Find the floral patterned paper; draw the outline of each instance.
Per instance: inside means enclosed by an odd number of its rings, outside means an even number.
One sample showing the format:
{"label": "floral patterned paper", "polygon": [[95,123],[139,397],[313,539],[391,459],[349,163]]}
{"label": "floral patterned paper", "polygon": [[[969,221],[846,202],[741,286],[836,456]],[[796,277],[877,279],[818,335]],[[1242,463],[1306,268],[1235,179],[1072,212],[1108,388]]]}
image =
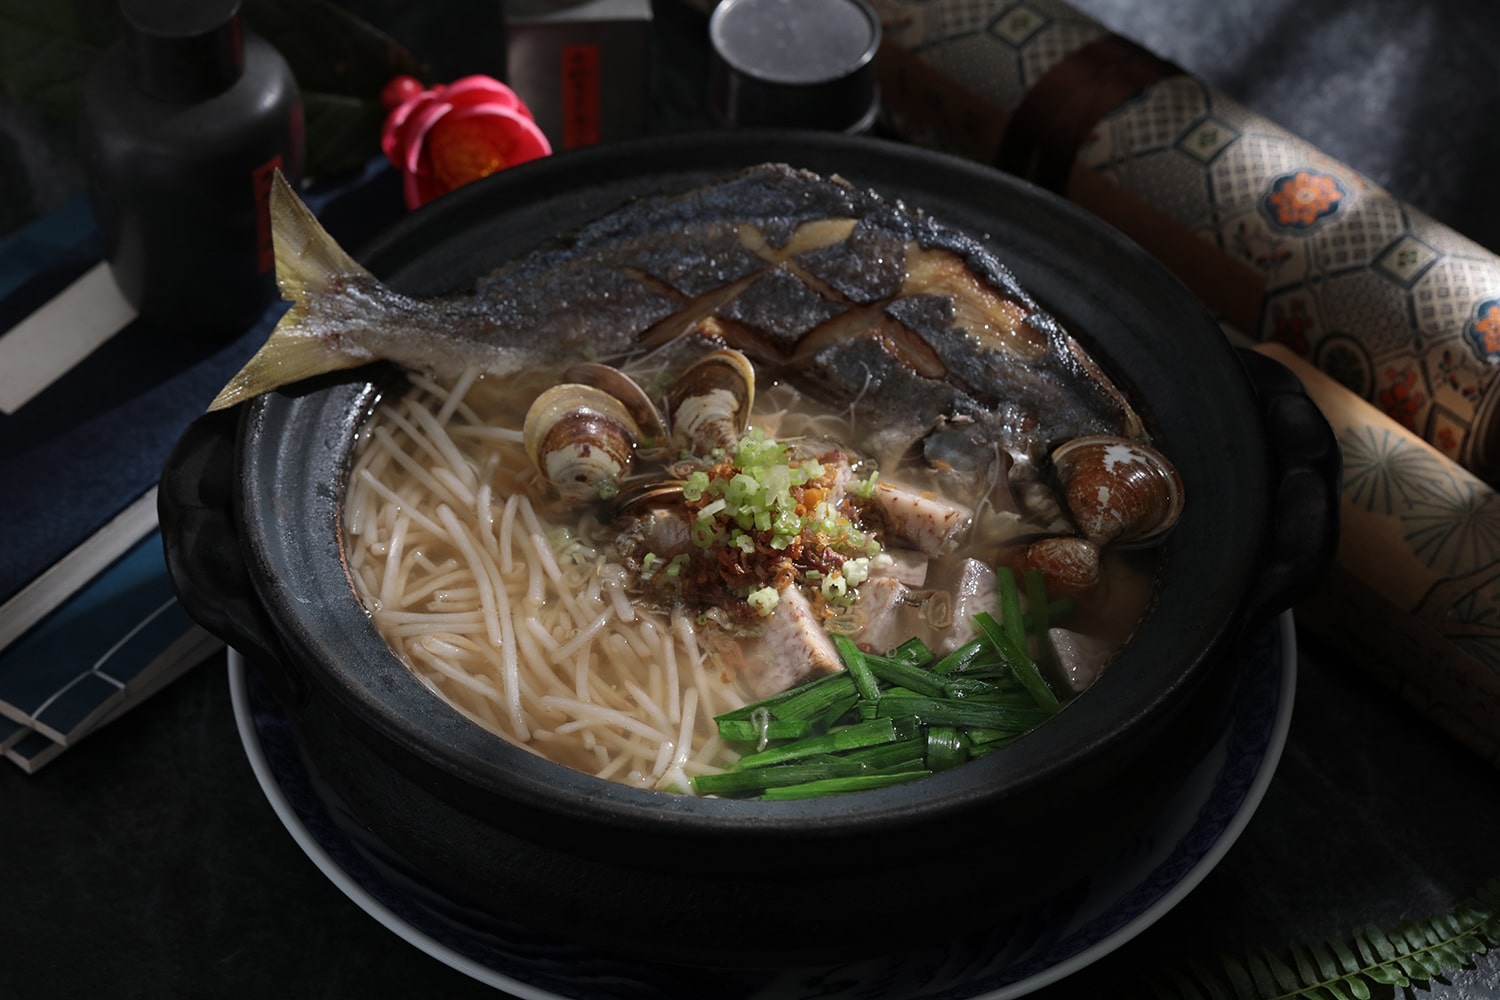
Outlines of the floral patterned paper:
{"label": "floral patterned paper", "polygon": [[[1112,38],[1107,29],[1057,0],[874,0],[887,38],[881,65],[887,126],[911,141],[998,164],[1012,123],[1037,110],[1038,93],[1057,103],[1053,122],[1097,110],[1059,192],[1095,211],[1164,260],[1227,324],[1255,340],[1282,343],[1490,484],[1500,483],[1500,446],[1500,380],[1500,258],[1403,203],[1345,165],[1190,76],[1174,70],[1122,94],[1113,107],[1087,107],[1087,84],[1102,91],[1123,72],[1097,58],[1100,44]],[[1047,85],[1070,62],[1078,85],[1053,91]]]}
{"label": "floral patterned paper", "polygon": [[1359,662],[1486,759],[1500,763],[1500,404],[1500,258],[1397,199],[1343,163],[1055,0],[872,0],[886,31],[880,69],[886,126],[908,140],[1011,169],[1051,187],[1124,231],[1176,272],[1228,327],[1297,370],[1336,430],[1343,459],[1342,543],[1333,573],[1315,598],[1299,608],[1299,623],[1331,635]]}

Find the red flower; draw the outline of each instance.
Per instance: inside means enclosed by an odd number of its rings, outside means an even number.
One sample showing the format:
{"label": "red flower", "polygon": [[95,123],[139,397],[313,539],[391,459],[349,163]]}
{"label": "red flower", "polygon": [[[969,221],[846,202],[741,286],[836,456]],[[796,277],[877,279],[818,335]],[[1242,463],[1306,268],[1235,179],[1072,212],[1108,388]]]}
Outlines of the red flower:
{"label": "red flower", "polygon": [[519,97],[508,86],[487,76],[477,75],[425,89],[412,77],[397,77],[385,89],[381,97],[389,110],[382,132],[382,149],[389,160],[403,172],[406,205],[413,209],[459,186],[507,167],[550,154],[550,144]]}

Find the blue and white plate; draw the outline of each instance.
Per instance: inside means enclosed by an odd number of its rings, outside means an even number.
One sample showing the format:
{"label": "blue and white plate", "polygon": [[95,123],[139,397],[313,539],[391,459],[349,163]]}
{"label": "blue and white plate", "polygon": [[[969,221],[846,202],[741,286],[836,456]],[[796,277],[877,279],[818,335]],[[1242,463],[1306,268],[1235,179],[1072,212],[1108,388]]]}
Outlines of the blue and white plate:
{"label": "blue and white plate", "polygon": [[367,913],[404,940],[452,968],[525,1000],[663,1000],[707,996],[731,1000],[1001,1000],[1024,995],[1076,972],[1129,941],[1183,899],[1225,855],[1255,811],[1275,770],[1289,726],[1295,685],[1296,645],[1289,612],[1260,631],[1244,658],[1221,735],[1154,822],[1090,876],[1029,913],[932,948],[862,962],[777,971],[688,969],[624,960],[485,914],[446,896],[361,827],[301,755],[284,716],[239,655],[230,651],[229,672],[235,719],[253,771],[275,812],[320,871]]}

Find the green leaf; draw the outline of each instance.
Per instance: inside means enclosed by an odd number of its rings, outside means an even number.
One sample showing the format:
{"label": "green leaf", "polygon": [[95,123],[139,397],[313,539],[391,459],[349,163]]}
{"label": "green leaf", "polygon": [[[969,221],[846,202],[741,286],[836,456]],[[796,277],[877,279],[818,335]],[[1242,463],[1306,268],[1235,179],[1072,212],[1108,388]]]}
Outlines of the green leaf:
{"label": "green leaf", "polygon": [[1189,968],[1197,978],[1197,983],[1190,992],[1189,986],[1193,981],[1183,977],[1176,977],[1184,997],[1198,997],[1205,996],[1210,1000],[1233,1000],[1233,995],[1224,984],[1211,974],[1210,970],[1196,959],[1189,963]]}
{"label": "green leaf", "polygon": [[1337,957],[1344,973],[1356,973],[1360,968],[1360,960],[1348,947],[1345,942],[1335,940],[1328,942],[1327,946]]}
{"label": "green leaf", "polygon": [[386,114],[379,97],[387,81],[400,74],[422,77],[428,70],[400,43],[329,0],[246,0],[245,15],[247,25],[281,52],[296,76],[305,108],[307,128],[306,174],[318,176],[354,169],[379,152],[379,133]]}
{"label": "green leaf", "polygon": [[1273,971],[1265,958],[1266,952],[1262,951],[1254,952],[1247,956],[1246,964],[1255,986],[1257,996],[1271,995],[1277,991],[1278,985]]}
{"label": "green leaf", "polygon": [[1264,950],[1262,956],[1280,988],[1286,991],[1296,991],[1299,986],[1299,980],[1296,972],[1273,952]]}
{"label": "green leaf", "polygon": [[68,121],[75,119],[82,102],[82,85],[100,53],[121,33],[117,0],[0,0],[0,88],[17,104],[52,118]]}
{"label": "green leaf", "polygon": [[1365,929],[1365,935],[1380,960],[1388,962],[1396,958],[1398,954],[1397,950],[1383,932],[1377,927],[1373,925],[1367,925]]}
{"label": "green leaf", "polygon": [[1311,961],[1316,963],[1318,975],[1325,980],[1336,980],[1340,974],[1339,965],[1331,949],[1323,944],[1313,943],[1306,950]]}
{"label": "green leaf", "polygon": [[[1404,922],[1388,932],[1369,924],[1353,934],[1351,942],[1335,940],[1306,946],[1294,944],[1287,949],[1293,963],[1289,965],[1276,953],[1263,949],[1248,953],[1243,960],[1221,956],[1222,975],[1189,958],[1185,970],[1166,969],[1178,996],[1219,1000],[1288,1000],[1295,997],[1316,1000],[1371,1000],[1371,984],[1405,989],[1415,980],[1429,981],[1470,965],[1474,957],[1500,941],[1500,878],[1492,879],[1451,912],[1420,921]],[[1158,996],[1164,994],[1159,972],[1153,978]]]}
{"label": "green leaf", "polygon": [[1244,965],[1230,956],[1223,956],[1221,960],[1224,970],[1234,992],[1235,996],[1247,998],[1258,996],[1253,978]]}
{"label": "green leaf", "polygon": [[309,92],[351,96],[378,103],[380,90],[393,76],[404,73],[419,76],[426,70],[401,43],[329,0],[245,0],[245,18],[248,26],[276,47],[297,75],[299,86]]}
{"label": "green leaf", "polygon": [[1235,994],[1229,993],[1229,989],[1216,978],[1200,961],[1195,960],[1187,965],[1199,979],[1199,983],[1202,987],[1202,992],[1198,995],[1208,994],[1209,1000],[1235,1000]]}
{"label": "green leaf", "polygon": [[379,152],[379,137],[385,113],[379,104],[360,100],[353,97],[304,91],[302,95],[305,119],[306,152],[305,173],[308,177],[326,176],[357,168]]}
{"label": "green leaf", "polygon": [[1290,950],[1296,967],[1297,974],[1303,983],[1313,983],[1323,979],[1333,978],[1329,974],[1320,975],[1319,970],[1315,967],[1313,958],[1307,949],[1301,946],[1293,945]]}

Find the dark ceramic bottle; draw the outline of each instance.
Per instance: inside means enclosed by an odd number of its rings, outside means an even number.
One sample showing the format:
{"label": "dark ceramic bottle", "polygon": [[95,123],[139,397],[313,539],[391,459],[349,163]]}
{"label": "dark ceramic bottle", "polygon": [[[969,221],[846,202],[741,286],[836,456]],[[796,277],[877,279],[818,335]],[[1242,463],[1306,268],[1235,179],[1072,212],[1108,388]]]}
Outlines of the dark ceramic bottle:
{"label": "dark ceramic bottle", "polygon": [[93,208],[113,276],[127,300],[157,326],[186,333],[220,336],[241,332],[259,317],[274,294],[274,268],[266,197],[277,168],[296,184],[303,168],[304,126],[300,95],[291,70],[273,46],[242,28],[239,0],[121,0],[125,37],[102,55],[86,84],[83,115],[83,150]]}

